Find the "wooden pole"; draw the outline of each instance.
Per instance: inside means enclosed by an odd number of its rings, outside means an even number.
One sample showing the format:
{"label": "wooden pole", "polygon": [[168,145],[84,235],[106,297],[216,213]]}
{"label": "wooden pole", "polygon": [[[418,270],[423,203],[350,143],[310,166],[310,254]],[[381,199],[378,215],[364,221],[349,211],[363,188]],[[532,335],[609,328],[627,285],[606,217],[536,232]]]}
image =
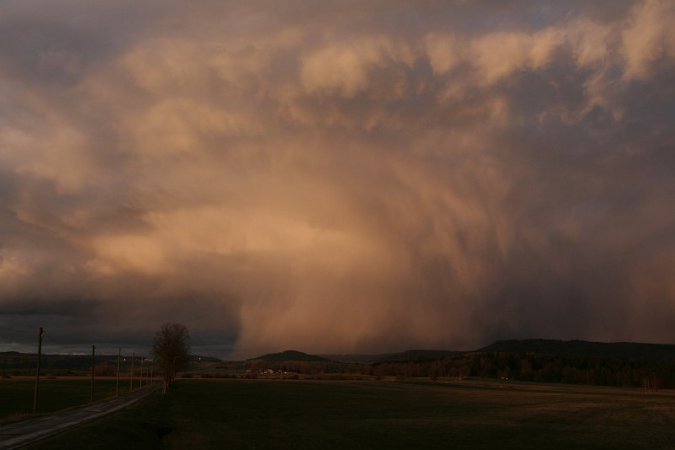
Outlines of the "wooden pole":
{"label": "wooden pole", "polygon": [[133,380],[134,362],[135,354],[136,353],[132,352],[131,360],[130,377],[130,389],[129,387],[130,392],[133,391]]}
{"label": "wooden pole", "polygon": [[118,347],[117,369],[116,374],[116,397],[120,396],[119,395],[119,389],[120,373],[121,353],[121,347]]}
{"label": "wooden pole", "polygon": [[33,403],[33,407],[32,412],[35,414],[37,410],[39,389],[40,376],[41,354],[42,339],[43,337],[44,331],[42,327],[39,327],[38,338],[38,350],[37,355],[36,374],[34,390]]}
{"label": "wooden pole", "polygon": [[95,401],[94,400],[94,392],[95,362],[95,345],[92,345],[92,352],[91,373],[91,402]]}

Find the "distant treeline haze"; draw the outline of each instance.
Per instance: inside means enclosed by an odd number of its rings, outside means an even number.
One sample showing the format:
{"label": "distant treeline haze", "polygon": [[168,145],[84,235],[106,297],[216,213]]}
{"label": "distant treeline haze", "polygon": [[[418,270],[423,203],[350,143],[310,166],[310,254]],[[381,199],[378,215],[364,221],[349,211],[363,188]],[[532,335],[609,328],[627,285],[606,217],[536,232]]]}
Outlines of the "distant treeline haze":
{"label": "distant treeline haze", "polygon": [[665,388],[675,388],[675,362],[624,361],[589,357],[564,357],[536,354],[498,353],[470,353],[434,361],[383,362],[369,365],[369,374],[383,376],[426,377],[482,377],[526,381],[632,387]]}
{"label": "distant treeline haze", "polygon": [[529,353],[485,352],[471,352],[436,360],[389,361],[366,364],[349,364],[322,362],[296,361],[250,361],[245,366],[253,372],[268,369],[304,374],[337,373],[357,373],[379,377],[405,377],[456,378],[477,377],[524,381],[629,387],[662,388],[675,388],[675,361],[634,361],[607,359],[595,357],[568,357]]}

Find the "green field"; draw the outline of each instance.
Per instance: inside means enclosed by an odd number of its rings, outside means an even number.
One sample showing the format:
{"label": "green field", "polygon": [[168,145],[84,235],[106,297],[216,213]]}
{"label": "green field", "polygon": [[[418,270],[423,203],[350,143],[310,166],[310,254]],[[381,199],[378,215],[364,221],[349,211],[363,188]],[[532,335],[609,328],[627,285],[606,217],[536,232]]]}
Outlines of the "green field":
{"label": "green field", "polygon": [[178,383],[170,394],[163,396],[156,394],[136,406],[31,447],[37,449],[85,448],[90,449],[144,448],[255,449],[387,449],[487,448],[512,449],[534,448],[635,449],[675,449],[675,396],[671,393],[649,393],[582,387],[484,384],[445,384],[398,382],[223,381],[189,380]]}
{"label": "green field", "polygon": [[[91,387],[90,380],[84,377],[80,379],[41,379],[38,409],[38,413],[52,412],[88,403],[91,396]],[[32,412],[34,381],[27,379],[0,379],[0,423],[20,419]],[[95,380],[95,400],[101,400],[115,395],[115,380]],[[128,388],[128,383],[120,386]]]}

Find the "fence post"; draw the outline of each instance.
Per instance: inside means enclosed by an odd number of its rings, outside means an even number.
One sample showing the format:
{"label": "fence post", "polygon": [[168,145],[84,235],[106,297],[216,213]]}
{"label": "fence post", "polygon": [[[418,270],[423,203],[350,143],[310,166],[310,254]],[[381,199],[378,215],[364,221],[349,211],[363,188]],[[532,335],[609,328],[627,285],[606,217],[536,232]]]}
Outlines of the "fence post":
{"label": "fence post", "polygon": [[120,371],[121,349],[121,347],[118,347],[117,365],[116,378],[116,397],[120,396],[119,395],[119,391]]}
{"label": "fence post", "polygon": [[39,326],[38,339],[38,348],[37,357],[36,374],[34,390],[33,403],[33,407],[32,411],[34,415],[37,410],[38,399],[39,391],[40,371],[41,359],[41,352],[42,340],[44,332],[43,328]]}
{"label": "fence post", "polygon": [[136,353],[132,352],[131,360],[130,377],[130,386],[129,391],[132,392],[133,390],[133,380],[134,362],[135,354]]}
{"label": "fence post", "polygon": [[92,345],[92,353],[91,374],[91,402],[95,401],[94,400],[94,379],[95,373],[94,375],[95,369],[95,345]]}

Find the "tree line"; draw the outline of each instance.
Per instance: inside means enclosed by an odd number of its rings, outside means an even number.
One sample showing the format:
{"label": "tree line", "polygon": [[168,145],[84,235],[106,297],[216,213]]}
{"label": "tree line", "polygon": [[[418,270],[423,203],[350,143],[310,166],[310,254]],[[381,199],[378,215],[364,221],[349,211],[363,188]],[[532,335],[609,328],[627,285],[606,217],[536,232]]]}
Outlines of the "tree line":
{"label": "tree line", "polygon": [[675,388],[675,361],[636,361],[590,357],[565,357],[533,353],[477,352],[459,355],[439,360],[388,362],[376,363],[363,367],[367,374],[378,376],[428,377],[477,377],[536,382],[580,384],[625,387],[643,387],[652,389],[665,388]]}

